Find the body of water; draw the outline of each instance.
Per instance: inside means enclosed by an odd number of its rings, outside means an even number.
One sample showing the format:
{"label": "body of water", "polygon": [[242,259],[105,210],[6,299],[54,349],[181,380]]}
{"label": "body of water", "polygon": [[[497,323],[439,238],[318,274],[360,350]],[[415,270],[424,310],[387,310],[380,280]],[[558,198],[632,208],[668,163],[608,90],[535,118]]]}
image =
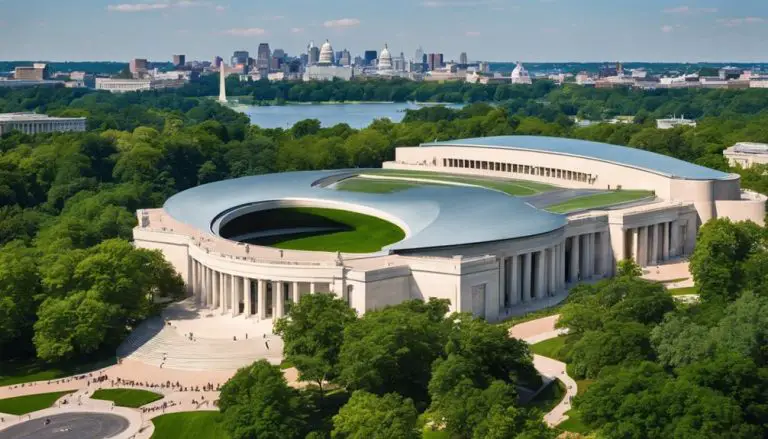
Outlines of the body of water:
{"label": "body of water", "polygon": [[[289,128],[299,121],[307,119],[318,119],[323,127],[330,127],[340,123],[345,123],[356,129],[365,128],[376,119],[387,118],[395,122],[400,122],[405,115],[405,109],[423,109],[422,105],[411,103],[340,103],[336,104],[295,104],[280,106],[257,106],[237,105],[233,108],[249,116],[252,123],[264,128]],[[462,108],[461,104],[444,104],[451,108]]]}

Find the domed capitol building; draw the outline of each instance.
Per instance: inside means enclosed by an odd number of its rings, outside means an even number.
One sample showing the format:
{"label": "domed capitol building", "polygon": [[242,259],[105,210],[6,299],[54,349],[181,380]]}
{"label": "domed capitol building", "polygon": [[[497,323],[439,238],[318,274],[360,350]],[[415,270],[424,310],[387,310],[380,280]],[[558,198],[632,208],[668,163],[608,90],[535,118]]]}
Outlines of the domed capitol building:
{"label": "domed capitol building", "polygon": [[202,185],[174,195],[160,208],[137,211],[139,223],[133,232],[136,247],[160,250],[185,281],[189,295],[202,307],[221,314],[264,320],[284,316],[288,305],[308,294],[331,291],[360,313],[412,299],[447,298],[452,311],[467,312],[494,322],[509,314],[550,306],[566,297],[569,289],[580,283],[613,276],[618,261],[631,258],[644,268],[687,256],[695,249],[698,228],[709,219],[722,217],[764,223],[766,196],[740,189],[740,177],[644,150],[581,140],[535,136],[500,136],[425,143],[415,147],[397,147],[395,161],[384,163],[383,169],[353,169],[295,172],[244,177]]}
{"label": "domed capitol building", "polygon": [[354,74],[352,67],[334,65],[334,54],[332,46],[327,39],[320,48],[318,60],[316,64],[307,66],[303,76],[303,81],[313,81],[311,80],[328,81],[337,78],[344,80],[350,80]]}

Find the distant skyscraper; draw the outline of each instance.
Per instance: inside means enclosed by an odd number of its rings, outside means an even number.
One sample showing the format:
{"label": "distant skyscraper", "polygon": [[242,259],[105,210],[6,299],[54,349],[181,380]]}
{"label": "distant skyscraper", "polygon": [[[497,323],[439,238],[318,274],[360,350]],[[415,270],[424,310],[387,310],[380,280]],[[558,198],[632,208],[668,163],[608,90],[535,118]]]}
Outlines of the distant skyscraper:
{"label": "distant skyscraper", "polygon": [[130,61],[129,67],[131,74],[137,74],[148,71],[148,63],[147,59],[134,59]]}
{"label": "distant skyscraper", "polygon": [[179,55],[173,55],[173,63],[176,68],[182,67],[186,64],[185,59],[185,55],[181,54]]}
{"label": "distant skyscraper", "polygon": [[308,60],[307,65],[314,65],[319,62],[320,50],[319,48],[315,46],[313,41],[311,41],[308,46],[307,52],[308,56]]}
{"label": "distant skyscraper", "polygon": [[423,61],[424,53],[422,48],[421,46],[416,50],[415,55],[413,61],[417,63],[421,63]]}
{"label": "distant skyscraper", "polygon": [[286,54],[284,50],[277,48],[279,49],[275,49],[272,54],[273,57],[276,58],[284,60],[286,58]]}
{"label": "distant skyscraper", "polygon": [[364,53],[364,60],[366,65],[373,65],[373,61],[377,59],[379,53],[375,50],[366,50]]}
{"label": "distant skyscraper", "polygon": [[215,56],[217,57],[214,57],[212,64],[214,67],[219,68],[221,65],[223,61],[223,58],[219,56]]}
{"label": "distant skyscraper", "polygon": [[249,59],[249,55],[248,51],[235,51],[231,59],[231,63],[232,67],[239,65],[243,66],[247,66]]}
{"label": "distant skyscraper", "polygon": [[268,43],[260,43],[258,47],[256,62],[256,67],[259,71],[268,70],[270,65],[271,51]]}
{"label": "distant skyscraper", "polygon": [[433,71],[443,66],[443,53],[430,53],[427,58],[428,70]]}
{"label": "distant skyscraper", "polygon": [[462,51],[459,57],[459,64],[463,65],[467,65],[468,64],[468,60],[467,53]]}
{"label": "distant skyscraper", "polygon": [[345,48],[342,52],[341,50],[341,55],[338,60],[338,63],[342,66],[350,66],[352,62],[351,56],[350,52],[346,49]]}

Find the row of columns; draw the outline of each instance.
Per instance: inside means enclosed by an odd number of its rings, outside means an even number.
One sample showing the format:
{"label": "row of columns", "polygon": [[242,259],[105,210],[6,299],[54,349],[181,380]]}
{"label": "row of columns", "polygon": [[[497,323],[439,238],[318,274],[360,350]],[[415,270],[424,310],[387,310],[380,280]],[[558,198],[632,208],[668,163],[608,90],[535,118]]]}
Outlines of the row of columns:
{"label": "row of columns", "polygon": [[501,266],[503,275],[501,284],[500,305],[503,308],[555,295],[565,288],[565,244],[561,244],[531,252],[519,254],[504,258]]}
{"label": "row of columns", "polygon": [[[190,292],[201,306],[220,310],[221,314],[231,313],[232,317],[243,314],[247,317],[255,314],[260,319],[284,317],[286,310],[286,302],[297,303],[301,298],[300,282],[275,281],[263,279],[255,280],[245,277],[219,272],[208,267],[192,259],[190,270]],[[309,282],[309,294],[315,294],[317,285]],[[271,307],[267,307],[267,302],[271,302]],[[239,309],[242,303],[244,310]]]}
{"label": "row of columns", "polygon": [[606,230],[600,232],[588,233],[574,236],[567,238],[566,243],[568,247],[568,270],[567,283],[574,283],[585,280],[589,280],[595,277],[603,277],[609,275],[612,269],[612,251],[609,238],[609,234]]}
{"label": "row of columns", "polygon": [[655,265],[661,262],[679,255],[680,239],[680,228],[677,220],[673,221],[665,222],[628,229],[628,233],[631,240],[631,257],[641,266]]}

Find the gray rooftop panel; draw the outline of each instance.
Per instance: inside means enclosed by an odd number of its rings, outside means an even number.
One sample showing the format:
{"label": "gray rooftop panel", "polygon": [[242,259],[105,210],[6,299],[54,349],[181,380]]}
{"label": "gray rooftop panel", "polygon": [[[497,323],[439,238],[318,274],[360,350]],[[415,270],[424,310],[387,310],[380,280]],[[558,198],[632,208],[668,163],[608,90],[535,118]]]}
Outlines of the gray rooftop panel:
{"label": "gray rooftop panel", "polygon": [[541,136],[495,136],[497,137],[473,138],[438,142],[424,143],[421,147],[448,146],[513,149],[542,152],[566,155],[603,161],[640,169],[675,178],[695,180],[726,180],[734,177],[730,174],[697,165],[667,156],[635,148],[583,140]]}
{"label": "gray rooftop panel", "polygon": [[368,207],[397,218],[408,227],[410,234],[402,241],[391,245],[386,249],[399,250],[462,245],[518,238],[550,232],[566,226],[565,216],[538,210],[520,199],[496,191],[473,187],[449,186],[423,186],[387,194],[360,193],[335,190],[313,185],[316,181],[339,174],[359,173],[362,169],[351,170],[291,172],[245,177],[206,184],[178,193],[167,200],[163,208],[177,220],[205,231],[216,233],[215,220],[222,213],[234,207],[281,199],[300,199],[339,202]]}

